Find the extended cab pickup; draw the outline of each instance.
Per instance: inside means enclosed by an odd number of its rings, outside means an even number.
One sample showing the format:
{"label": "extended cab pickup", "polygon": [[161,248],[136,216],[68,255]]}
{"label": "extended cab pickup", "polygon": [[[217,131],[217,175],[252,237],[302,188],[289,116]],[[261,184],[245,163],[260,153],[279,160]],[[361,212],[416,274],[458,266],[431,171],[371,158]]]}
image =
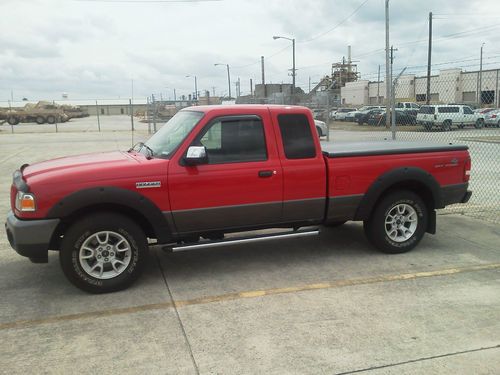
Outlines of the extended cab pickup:
{"label": "extended cab pickup", "polygon": [[[144,263],[149,244],[154,243],[174,250],[226,245],[249,241],[318,234],[317,225],[336,226],[350,220],[363,221],[366,235],[372,244],[384,252],[397,253],[408,251],[416,246],[426,232],[435,233],[435,210],[450,204],[467,202],[471,194],[468,188],[471,160],[466,146],[386,141],[381,142],[320,144],[311,111],[305,107],[290,106],[193,106],[179,112],[145,143],[140,143],[127,152],[96,153],[56,159],[24,166],[15,172],[11,192],[11,211],[7,215],[6,230],[11,246],[20,254],[28,257],[34,262],[48,262],[48,250],[58,250],[63,271],[69,280],[81,289],[96,293],[123,289],[135,280]],[[282,232],[225,238],[226,233],[255,231],[264,228],[284,228]]]}

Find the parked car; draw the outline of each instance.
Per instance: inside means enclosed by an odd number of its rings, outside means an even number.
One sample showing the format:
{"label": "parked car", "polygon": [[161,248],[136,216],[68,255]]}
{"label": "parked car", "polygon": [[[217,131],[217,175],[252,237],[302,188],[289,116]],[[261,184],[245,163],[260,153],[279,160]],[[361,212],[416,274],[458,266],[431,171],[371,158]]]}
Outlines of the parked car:
{"label": "parked car", "polygon": [[313,112],[313,118],[322,121],[326,120],[326,110],[322,109],[314,109]]}
{"label": "parked car", "polygon": [[[395,110],[395,123],[398,125],[412,125],[416,124],[416,117],[407,111],[399,110]],[[385,111],[378,114],[375,113],[373,116],[368,119],[368,125],[386,125],[386,115]]]}
{"label": "parked car", "polygon": [[385,108],[380,108],[376,109],[372,109],[361,114],[362,115],[358,117],[357,121],[359,125],[363,125],[364,123],[368,123],[369,118],[374,116],[378,114],[382,114],[385,110]]}
{"label": "parked car", "polygon": [[319,137],[321,137],[326,136],[328,131],[326,123],[323,121],[318,120],[314,119],[315,126]]}
{"label": "parked car", "polygon": [[474,110],[474,113],[485,114],[487,113],[495,110],[495,108],[478,108]]}
{"label": "parked car", "polygon": [[426,130],[430,130],[435,126],[440,128],[446,131],[451,130],[454,125],[461,129],[468,125],[472,125],[478,128],[482,128],[485,122],[484,115],[478,113],[474,113],[470,107],[462,105],[425,105],[420,108],[417,117],[417,123],[423,125]]}
{"label": "parked car", "polygon": [[347,115],[351,112],[356,111],[356,108],[339,108],[339,109],[335,111],[333,115],[333,119],[339,121],[345,121]]}
{"label": "parked car", "polygon": [[[434,234],[436,227],[436,210],[451,204],[468,202],[472,193],[468,189],[471,161],[467,146],[421,142],[376,141],[320,144],[309,108],[295,106],[231,105],[227,106],[198,106],[181,110],[145,143],[140,143],[126,152],[99,152],[22,165],[14,174],[10,192],[10,210],[5,227],[9,243],[20,254],[37,263],[49,262],[48,249],[58,251],[61,267],[68,280],[83,290],[94,293],[117,291],[132,284],[147,263],[148,243],[152,243],[170,251],[189,250],[265,240],[317,235],[320,230],[313,225],[338,226],[349,220],[363,221],[366,236],[374,246],[386,253],[402,253],[412,250],[427,232]],[[280,232],[252,234],[248,232],[265,228],[286,228]],[[246,232],[243,236],[223,239],[230,232]]]}
{"label": "parked car", "polygon": [[358,122],[358,119],[362,116],[366,115],[370,110],[375,109],[381,109],[386,107],[380,106],[363,106],[357,110],[349,113],[346,116],[346,121],[354,122]]}
{"label": "parked car", "polygon": [[485,114],[485,124],[487,127],[490,126],[500,128],[500,109],[495,109]]}

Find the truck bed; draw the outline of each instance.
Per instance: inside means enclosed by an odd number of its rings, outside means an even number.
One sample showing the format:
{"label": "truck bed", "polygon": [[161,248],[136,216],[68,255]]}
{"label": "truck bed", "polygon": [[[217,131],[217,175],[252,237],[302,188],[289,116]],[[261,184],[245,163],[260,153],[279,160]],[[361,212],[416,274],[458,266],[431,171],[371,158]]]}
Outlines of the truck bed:
{"label": "truck bed", "polygon": [[423,142],[415,142],[393,141],[389,140],[387,141],[344,142],[322,143],[321,144],[323,154],[329,158],[360,156],[385,155],[419,153],[456,151],[469,149],[466,145],[446,144]]}

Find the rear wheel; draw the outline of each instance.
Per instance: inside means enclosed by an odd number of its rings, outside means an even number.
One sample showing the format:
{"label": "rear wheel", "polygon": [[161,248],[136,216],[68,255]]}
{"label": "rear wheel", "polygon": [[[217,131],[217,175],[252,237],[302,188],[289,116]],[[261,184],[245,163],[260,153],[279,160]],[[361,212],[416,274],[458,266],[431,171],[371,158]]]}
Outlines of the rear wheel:
{"label": "rear wheel", "polygon": [[479,129],[484,127],[484,119],[478,119],[475,124],[475,128]]}
{"label": "rear wheel", "polygon": [[55,117],[51,115],[47,117],[47,122],[50,124],[54,124],[55,122]]}
{"label": "rear wheel", "polygon": [[405,190],[395,191],[387,195],[379,202],[370,218],[364,222],[364,230],[370,242],[376,247],[383,252],[390,253],[403,253],[409,251],[415,247],[423,237],[427,228],[428,218],[428,210],[421,198],[413,192]]}
{"label": "rear wheel", "polygon": [[60,253],[60,262],[64,273],[68,280],[80,289],[92,293],[103,293],[116,291],[124,289],[131,285],[139,275],[147,256],[148,248],[146,236],[140,227],[133,221],[127,217],[112,213],[100,213],[87,216],[72,225],[63,237]]}
{"label": "rear wheel", "polygon": [[444,131],[450,131],[452,126],[452,122],[449,120],[447,120],[443,122],[442,127]]}
{"label": "rear wheel", "polygon": [[432,124],[428,123],[424,123],[424,127],[426,131],[431,131],[433,126]]}
{"label": "rear wheel", "polygon": [[46,121],[44,117],[42,116],[37,116],[35,120],[37,124],[44,124]]}

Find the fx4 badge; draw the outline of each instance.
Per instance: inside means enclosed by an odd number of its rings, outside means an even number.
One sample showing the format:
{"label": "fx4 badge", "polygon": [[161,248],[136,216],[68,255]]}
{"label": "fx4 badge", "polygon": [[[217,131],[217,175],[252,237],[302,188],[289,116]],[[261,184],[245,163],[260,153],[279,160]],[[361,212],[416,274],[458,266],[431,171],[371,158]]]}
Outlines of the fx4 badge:
{"label": "fx4 badge", "polygon": [[136,182],[136,187],[137,189],[150,188],[157,188],[161,187],[161,182],[159,181],[152,181],[150,182]]}

